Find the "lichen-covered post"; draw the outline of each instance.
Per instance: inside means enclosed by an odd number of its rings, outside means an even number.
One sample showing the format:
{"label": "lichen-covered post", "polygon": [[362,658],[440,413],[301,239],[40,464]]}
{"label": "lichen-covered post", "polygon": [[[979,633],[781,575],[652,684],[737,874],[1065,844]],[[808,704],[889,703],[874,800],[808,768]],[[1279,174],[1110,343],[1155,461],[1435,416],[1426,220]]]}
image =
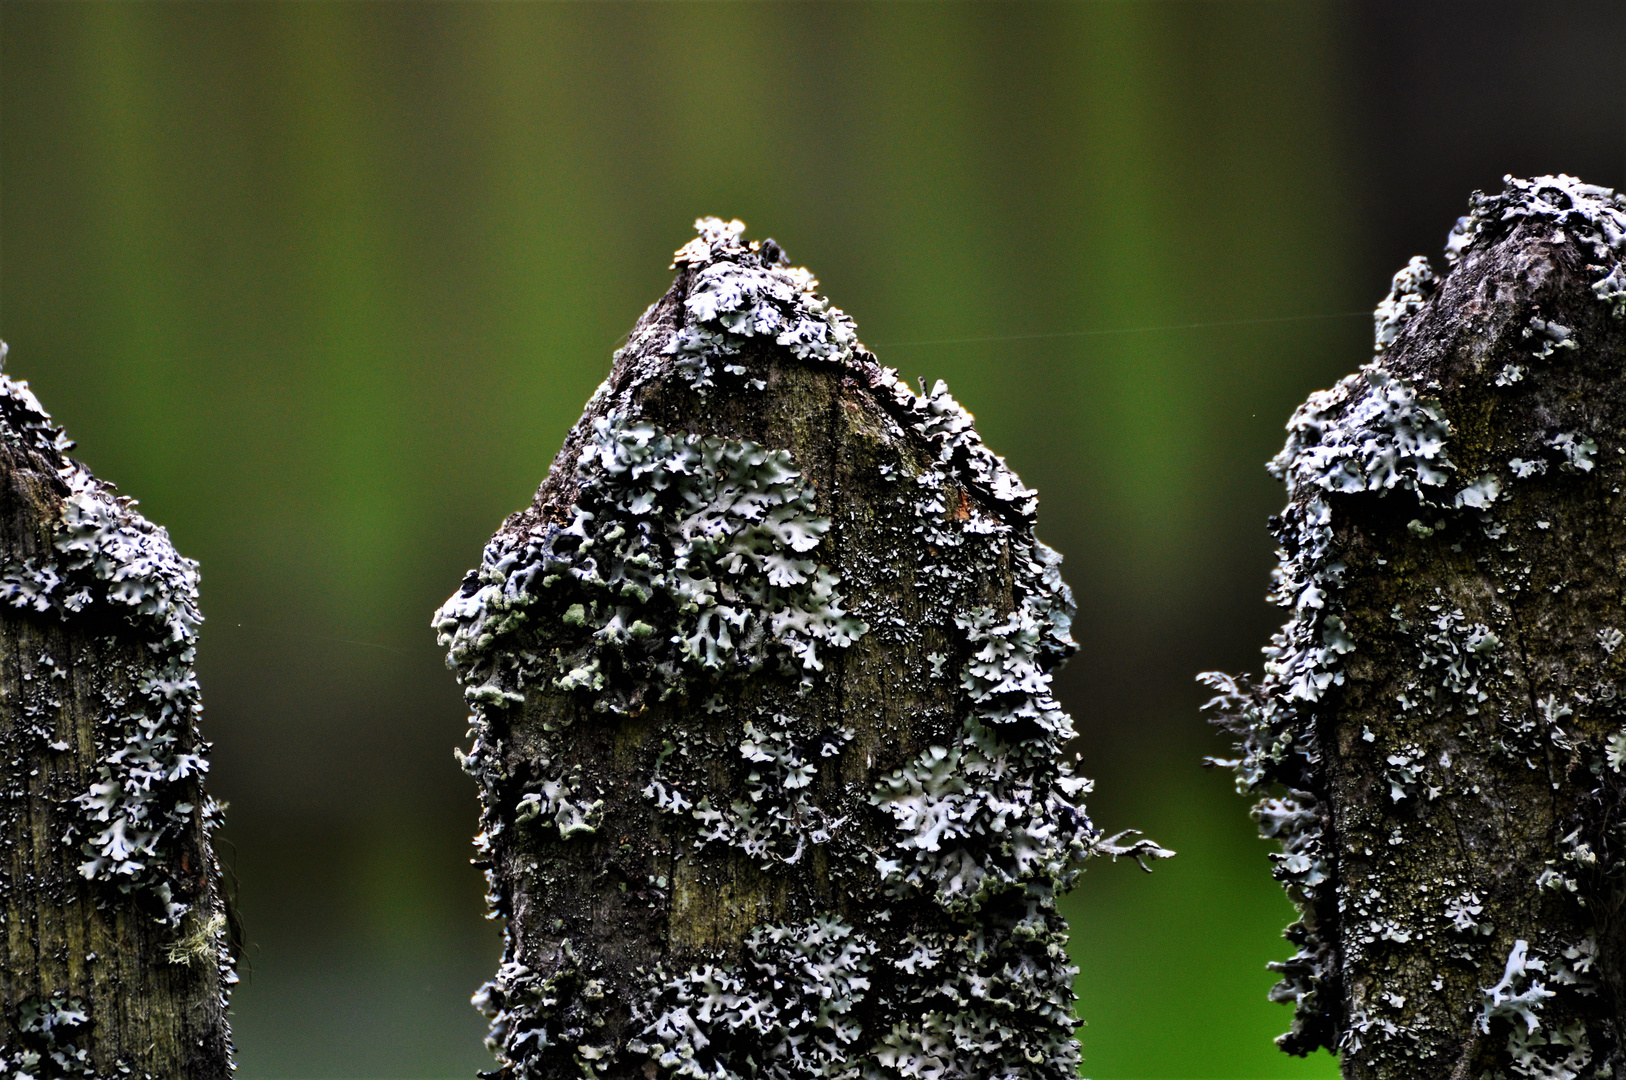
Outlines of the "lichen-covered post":
{"label": "lichen-covered post", "polygon": [[508,518],[434,622],[472,707],[472,748],[461,758],[482,791],[479,861],[487,867],[492,914],[507,921],[504,964],[479,994],[503,1080],[587,1074],[609,1078],[1074,1077],[1078,1060],[1065,926],[1054,904],[1092,854],[1167,855],[1148,841],[1100,835],[1079,802],[1089,787],[1062,753],[1073,727],[1050,693],[1051,672],[1070,652],[1071,597],[1058,572],[1059,556],[1034,538],[1035,497],[987,447],[943,385],[917,396],[857,342],[853,325],[771,241],[742,243],[740,223],[706,219],[675,259],[676,283],[639,321],[528,509]]}
{"label": "lichen-covered post", "polygon": [[1272,470],[1287,482],[1289,502],[1274,527],[1282,548],[1274,598],[1290,615],[1266,651],[1265,676],[1257,685],[1212,674],[1218,720],[1238,736],[1238,787],[1263,796],[1254,811],[1264,835],[1282,841],[1275,871],[1301,910],[1287,937],[1299,947],[1272,996],[1297,1008],[1291,1031],[1278,1041],[1291,1053],[1335,1049],[1349,1078],[1622,1077],[1626,1071],[1626,816],[1626,408],[1626,197],[1562,176],[1512,180],[1498,196],[1477,195],[1448,239],[1443,278],[1421,256],[1401,270],[1377,312],[1376,359],[1298,409]]}
{"label": "lichen-covered post", "polygon": [[224,1080],[233,1071],[225,995],[235,979],[227,942],[225,913],[209,837],[219,810],[201,788],[208,746],[198,734],[199,693],[192,666],[198,624],[196,564],[177,555],[166,534],[65,453],[73,447],[23,383],[0,374],[0,748],[0,899],[6,919],[0,946],[0,1078],[142,1078],[153,1080]]}

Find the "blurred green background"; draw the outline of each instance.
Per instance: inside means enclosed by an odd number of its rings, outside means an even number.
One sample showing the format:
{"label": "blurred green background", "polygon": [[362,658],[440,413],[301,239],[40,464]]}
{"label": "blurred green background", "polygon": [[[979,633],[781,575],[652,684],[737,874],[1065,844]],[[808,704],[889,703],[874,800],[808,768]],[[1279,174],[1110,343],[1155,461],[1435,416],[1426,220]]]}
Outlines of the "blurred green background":
{"label": "blurred green background", "polygon": [[1409,255],[1435,254],[1470,191],[1513,173],[1561,171],[1626,185],[1626,25],[1618,2],[1457,5],[1242,3],[556,5],[446,3],[22,4],[0,4],[0,331],[12,346],[10,373],[29,379],[97,473],[122,485],[204,570],[203,674],[216,794],[232,803],[222,853],[237,875],[250,949],[234,1008],[243,1078],[465,1077],[488,1061],[468,998],[500,952],[468,860],[475,792],[452,761],[465,713],[426,624],[504,515],[526,503],[623,332],[669,282],[666,263],[700,213],[739,216],[816,271],[885,363],[949,383],[994,446],[1042,493],[1041,534],[1066,554],[1083,650],[1060,680],[1099,790],[1091,807],[1105,828],[1141,827],[1182,854],[1147,878],[1132,866],[1098,865],[1071,901],[1086,1073],[1097,1078],[1333,1077],[1333,1059],[1289,1060],[1270,1044],[1290,1016],[1264,999],[1289,911],[1229,778],[1197,767],[1221,746],[1198,721],[1195,671],[1253,668],[1276,615],[1262,600],[1273,555],[1263,522],[1282,497],[1262,468],[1294,403],[1369,355],[1369,309]]}

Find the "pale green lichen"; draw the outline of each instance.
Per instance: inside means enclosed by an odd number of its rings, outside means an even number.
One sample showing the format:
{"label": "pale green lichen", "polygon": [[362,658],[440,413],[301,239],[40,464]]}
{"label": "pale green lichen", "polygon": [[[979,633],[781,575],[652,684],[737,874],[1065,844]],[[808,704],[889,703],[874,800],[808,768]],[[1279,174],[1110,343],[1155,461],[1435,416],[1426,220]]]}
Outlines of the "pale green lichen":
{"label": "pale green lichen", "polygon": [[[866,628],[843,609],[838,577],[811,556],[829,527],[788,453],[713,437],[667,432],[648,422],[613,416],[598,420],[578,464],[579,491],[571,523],[488,547],[483,564],[437,614],[434,625],[463,677],[471,704],[517,701],[528,679],[590,694],[595,708],[623,714],[687,692],[694,679],[754,672],[775,659],[810,673],[822,670],[819,647],[844,648]],[[548,656],[521,661],[496,647],[505,635],[532,619],[555,619],[563,629]]]}
{"label": "pale green lichen", "polygon": [[858,339],[851,320],[817,292],[818,282],[806,269],[791,267],[778,246],[742,243],[743,223],[703,217],[694,223],[699,235],[676,253],[671,267],[689,267],[696,275],[684,303],[685,321],[662,351],[675,359],[677,372],[702,394],[722,375],[743,376],[747,370],[734,359],[752,342],[763,338],[784,347],[799,359],[842,364],[852,359]]}
{"label": "pale green lichen", "polygon": [[90,1033],[91,1022],[82,1000],[58,994],[48,999],[32,999],[22,1002],[19,1007],[17,1027],[22,1036],[21,1044],[0,1048],[0,1076],[8,1080],[98,1080],[99,1075],[88,1049],[83,1045]]}
{"label": "pale green lichen", "polygon": [[746,963],[736,966],[702,965],[677,973],[655,972],[646,997],[633,1006],[633,1023],[640,1028],[627,1050],[647,1056],[662,1076],[693,1078],[751,1077],[769,1080],[858,1080],[867,1074],[859,1056],[866,1031],[854,1014],[875,992],[871,975],[877,945],[837,917],[827,916],[798,925],[759,926],[745,939]]}

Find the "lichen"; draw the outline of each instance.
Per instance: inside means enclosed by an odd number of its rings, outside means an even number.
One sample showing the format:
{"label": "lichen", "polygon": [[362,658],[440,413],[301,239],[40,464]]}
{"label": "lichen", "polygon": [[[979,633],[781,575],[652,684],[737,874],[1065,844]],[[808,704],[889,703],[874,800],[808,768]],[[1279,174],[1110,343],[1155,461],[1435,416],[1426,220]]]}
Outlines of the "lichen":
{"label": "lichen", "polygon": [[[818,647],[844,648],[866,629],[842,607],[838,577],[811,557],[830,523],[815,512],[814,495],[785,451],[680,432],[669,434],[654,424],[614,415],[597,420],[578,463],[579,490],[571,522],[488,546],[481,566],[436,616],[435,627],[454,664],[471,674],[463,678],[470,703],[518,700],[527,680],[548,679],[554,687],[590,694],[595,708],[624,715],[684,693],[696,678],[749,674],[776,657],[811,673],[823,669]],[[540,620],[562,631],[546,657],[514,657],[498,647],[504,637],[528,621]]]}
{"label": "lichen", "polygon": [[1491,1020],[1499,1017],[1521,1021],[1530,1033],[1540,1027],[1539,1013],[1546,1000],[1555,996],[1536,976],[1546,970],[1545,962],[1529,954],[1529,942],[1521,939],[1516,941],[1509,954],[1501,981],[1484,991],[1484,1002],[1479,1021],[1481,1031],[1489,1032]]}
{"label": "lichen", "polygon": [[858,343],[852,320],[817,292],[818,282],[806,269],[791,267],[783,252],[771,240],[764,245],[742,243],[744,223],[704,217],[695,223],[699,235],[676,253],[671,268],[689,267],[694,273],[693,283],[684,302],[684,322],[661,352],[674,358],[676,371],[696,390],[704,394],[719,376],[744,377],[747,368],[734,360],[755,339],[766,339],[786,348],[799,359],[844,364],[851,360]]}
{"label": "lichen", "polygon": [[[1066,928],[1055,904],[1092,856],[1155,858],[1171,854],[1132,832],[1103,836],[1081,805],[1089,789],[1064,752],[1074,728],[1050,689],[1054,670],[1071,652],[1072,597],[1059,573],[1060,556],[1034,537],[1035,494],[979,439],[973,420],[940,382],[917,395],[859,345],[852,324],[772,242],[744,243],[740,224],[702,218],[698,238],[677,253],[678,285],[636,328],[532,509],[510,520],[434,623],[472,708],[473,747],[461,758],[482,787],[481,860],[488,863],[494,913],[510,919],[505,965],[480,994],[505,1080],[620,1071],[657,1077],[1048,1078],[1075,1076],[1078,1062]],[[556,876],[648,857],[618,888],[663,941],[683,930],[664,921],[705,882],[754,880],[786,916],[749,921],[732,948],[664,945],[635,973],[588,942],[588,917],[521,935],[515,921]],[[816,488],[812,460],[846,451],[815,443],[811,454],[705,432],[735,401],[759,411],[795,372],[832,374],[853,392],[834,411],[869,416],[884,438],[863,470],[866,495]],[[855,651],[912,707],[903,731],[874,732],[869,715],[842,721]],[[580,768],[579,748],[597,732],[633,731],[641,753],[632,783]],[[694,429],[658,422],[647,411],[675,394]],[[888,658],[916,654],[919,671]]]}
{"label": "lichen", "polygon": [[16,1027],[22,1036],[20,1044],[0,1048],[0,1076],[7,1080],[42,1080],[46,1077],[63,1080],[98,1080],[98,1072],[87,1048],[80,1045],[89,1034],[91,1023],[82,1000],[57,994],[47,999],[29,999],[19,1005]]}
{"label": "lichen", "polygon": [[[1591,940],[1569,948],[1555,960],[1544,960],[1536,955],[1526,940],[1518,939],[1510,950],[1500,981],[1484,990],[1478,1025],[1483,1034],[1505,1028],[1505,1045],[1510,1075],[1538,1080],[1581,1080],[1585,1078],[1614,1076],[1614,1069],[1605,1062],[1600,1069],[1594,1064],[1594,1050],[1587,1025],[1578,1021],[1557,1026],[1546,1019],[1545,1008],[1559,994],[1547,986],[1572,987],[1585,994],[1597,993],[1591,973],[1595,947]],[[1501,1070],[1492,1070],[1491,1077],[1503,1077]]]}
{"label": "lichen", "polygon": [[[683,791],[689,785],[663,774],[659,765],[644,793],[663,812],[688,816],[701,827],[694,844],[697,850],[715,842],[736,848],[771,870],[777,863],[788,867],[800,861],[812,845],[827,845],[848,818],[829,814],[814,801],[811,788],[823,760],[839,755],[853,733],[842,729],[826,731],[811,739],[796,737],[797,721],[781,712],[746,721],[738,753],[750,766],[744,777],[743,797],[713,804],[713,795],[705,794],[692,801]],[[697,772],[688,770],[690,784],[700,780]]]}
{"label": "lichen", "polygon": [[506,959],[496,974],[473,996],[473,1005],[487,1017],[490,1025],[485,1044],[495,1053],[520,1063],[561,1049],[586,1075],[593,1075],[593,1062],[603,1059],[602,1051],[593,1044],[603,1029],[602,1003],[605,997],[603,981],[592,977],[578,958],[570,940],[563,940],[557,956],[550,957],[554,971],[544,976],[518,960]]}
{"label": "lichen", "polygon": [[1560,432],[1547,441],[1547,445],[1556,450],[1563,456],[1558,468],[1570,472],[1590,472],[1594,466],[1594,457],[1598,451],[1597,443],[1589,436],[1565,432]]}
{"label": "lichen", "polygon": [[865,1074],[857,1055],[865,1029],[852,1015],[873,993],[871,973],[876,944],[836,917],[823,917],[795,926],[768,925],[754,928],[745,941],[746,962],[740,966],[698,965],[673,975],[656,969],[644,998],[633,1006],[633,1021],[640,1031],[626,1044],[630,1053],[646,1055],[663,1076],[697,1078],[749,1076],[773,1080],[857,1080]]}
{"label": "lichen", "polygon": [[1538,360],[1550,359],[1558,350],[1575,350],[1578,344],[1571,329],[1556,322],[1544,320],[1537,316],[1532,316],[1522,334],[1523,339],[1534,341],[1535,345],[1532,357]]}
{"label": "lichen", "polygon": [[1439,279],[1425,256],[1415,256],[1394,276],[1391,291],[1377,306],[1374,313],[1374,353],[1380,355],[1393,345],[1401,330],[1411,320],[1438,288]]}
{"label": "lichen", "polygon": [[1459,219],[1447,239],[1445,256],[1450,266],[1455,267],[1472,247],[1506,234],[1518,223],[1533,220],[1554,226],[1556,240],[1572,239],[1596,260],[1591,288],[1601,301],[1611,305],[1615,317],[1626,311],[1626,197],[1606,187],[1587,184],[1561,173],[1527,180],[1505,175],[1503,191],[1490,195],[1476,191],[1470,199],[1470,212]]}

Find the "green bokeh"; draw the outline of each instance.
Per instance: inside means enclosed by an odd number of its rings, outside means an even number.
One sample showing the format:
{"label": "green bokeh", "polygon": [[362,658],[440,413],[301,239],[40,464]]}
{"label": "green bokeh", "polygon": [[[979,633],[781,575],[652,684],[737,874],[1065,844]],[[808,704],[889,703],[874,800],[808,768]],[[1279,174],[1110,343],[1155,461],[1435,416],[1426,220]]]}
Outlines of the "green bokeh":
{"label": "green bokeh", "polygon": [[464,1077],[487,1061],[468,996],[498,953],[467,858],[474,790],[451,762],[464,714],[426,625],[503,515],[525,504],[631,320],[667,286],[666,261],[700,213],[741,217],[815,270],[883,358],[911,377],[946,378],[995,446],[1043,493],[1042,534],[1067,555],[1084,649],[1060,685],[1079,722],[1102,825],[1137,825],[1182,853],[1148,878],[1131,866],[1097,865],[1071,901],[1087,1072],[1098,1078],[1334,1076],[1330,1057],[1296,1062],[1270,1045],[1289,1014],[1264,1000],[1288,912],[1240,800],[1195,762],[1217,748],[1196,718],[1195,670],[1249,663],[1272,618],[1260,601],[1270,556],[1262,522],[1281,497],[1260,469],[1293,402],[1362,358],[1370,290],[1352,282],[1334,20],[1320,5],[1203,3],[1019,5],[4,4],[0,7],[0,333],[12,344],[11,373],[29,379],[96,471],[130,491],[204,569],[206,726],[217,747],[213,788],[233,803],[227,833],[252,947],[235,1008],[243,1077]]}

